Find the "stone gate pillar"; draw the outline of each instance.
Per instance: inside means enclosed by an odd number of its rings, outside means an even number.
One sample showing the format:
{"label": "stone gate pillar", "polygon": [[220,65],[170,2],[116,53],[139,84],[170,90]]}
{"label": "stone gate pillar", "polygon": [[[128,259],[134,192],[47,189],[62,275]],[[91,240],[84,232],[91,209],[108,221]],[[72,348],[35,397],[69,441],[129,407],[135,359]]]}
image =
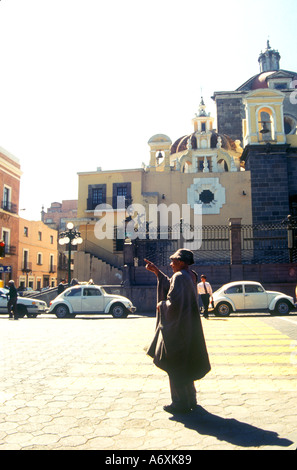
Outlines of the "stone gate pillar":
{"label": "stone gate pillar", "polygon": [[241,218],[229,218],[229,234],[230,246],[231,260],[231,264],[241,264],[242,262],[241,249]]}

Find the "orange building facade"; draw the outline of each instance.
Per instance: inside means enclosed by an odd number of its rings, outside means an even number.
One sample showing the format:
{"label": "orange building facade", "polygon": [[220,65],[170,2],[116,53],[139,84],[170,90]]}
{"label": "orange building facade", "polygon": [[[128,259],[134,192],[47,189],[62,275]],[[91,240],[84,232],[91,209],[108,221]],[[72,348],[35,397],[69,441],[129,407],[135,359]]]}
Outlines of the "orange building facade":
{"label": "orange building facade", "polygon": [[58,251],[57,247],[58,231],[49,227],[41,221],[30,221],[20,218],[19,221],[19,251],[17,285],[20,287],[29,287],[36,291],[46,287],[54,287],[57,283],[57,267]]}

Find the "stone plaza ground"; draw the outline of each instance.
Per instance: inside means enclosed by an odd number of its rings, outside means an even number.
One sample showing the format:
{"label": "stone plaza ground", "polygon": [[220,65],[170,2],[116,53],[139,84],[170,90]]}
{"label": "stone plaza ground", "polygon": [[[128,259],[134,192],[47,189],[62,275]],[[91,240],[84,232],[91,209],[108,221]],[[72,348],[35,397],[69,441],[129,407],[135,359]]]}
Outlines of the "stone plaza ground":
{"label": "stone plaza ground", "polygon": [[[35,319],[8,320],[7,315],[0,318],[0,346],[1,368],[0,401],[0,450],[102,450],[114,452],[128,450],[194,451],[199,450],[295,450],[297,445],[297,340],[271,325],[265,316],[234,316],[224,319],[213,317],[202,321],[212,369],[207,376],[196,384],[199,407],[190,414],[173,416],[163,411],[163,405],[170,403],[168,379],[165,373],[155,367],[145,351],[153,336],[155,324],[154,315],[132,315],[125,319],[115,319],[105,316],[88,317],[84,316],[61,320],[49,315],[43,315]],[[292,315],[292,321],[297,323],[297,315]]]}

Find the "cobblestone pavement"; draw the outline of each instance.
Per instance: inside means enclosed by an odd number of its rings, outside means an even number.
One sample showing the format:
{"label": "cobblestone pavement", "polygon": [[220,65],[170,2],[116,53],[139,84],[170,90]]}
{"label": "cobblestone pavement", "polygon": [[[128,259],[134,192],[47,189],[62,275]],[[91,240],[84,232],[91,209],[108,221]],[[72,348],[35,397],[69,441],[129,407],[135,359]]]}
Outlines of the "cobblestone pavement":
{"label": "cobblestone pavement", "polygon": [[199,408],[190,414],[173,416],[163,411],[163,405],[170,403],[168,379],[165,373],[157,369],[144,351],[154,333],[155,319],[151,316],[133,315],[121,320],[108,317],[80,317],[62,320],[47,315],[32,319],[9,320],[5,315],[0,318],[0,347],[1,369],[0,404],[0,450],[36,449],[66,449],[139,450],[161,450],[270,449],[295,450],[297,443],[297,342],[262,321],[260,317],[239,317],[202,319],[212,370],[205,378],[196,383]]}

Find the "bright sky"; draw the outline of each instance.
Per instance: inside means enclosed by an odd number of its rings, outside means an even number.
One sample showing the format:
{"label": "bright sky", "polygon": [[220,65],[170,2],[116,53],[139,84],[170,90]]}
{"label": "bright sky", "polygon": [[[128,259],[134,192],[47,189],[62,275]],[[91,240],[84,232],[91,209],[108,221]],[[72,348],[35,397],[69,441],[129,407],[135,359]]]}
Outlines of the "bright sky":
{"label": "bright sky", "polygon": [[214,91],[233,90],[259,71],[258,57],[261,50],[265,50],[268,37],[272,48],[278,49],[281,55],[281,68],[296,71],[296,28],[297,0],[252,0],[240,2],[236,0],[215,0],[209,1],[192,0],[0,0],[0,146],[19,159],[23,173],[21,187],[20,213],[23,218],[39,220],[42,204],[47,209],[52,202],[78,198],[78,172],[94,171],[101,166],[103,170],[141,167],[142,162],[149,163],[148,139],[156,133],[165,133],[174,141],[181,136],[192,132],[191,120],[198,108],[202,91],[207,108],[215,116],[214,102],[210,99]]}

